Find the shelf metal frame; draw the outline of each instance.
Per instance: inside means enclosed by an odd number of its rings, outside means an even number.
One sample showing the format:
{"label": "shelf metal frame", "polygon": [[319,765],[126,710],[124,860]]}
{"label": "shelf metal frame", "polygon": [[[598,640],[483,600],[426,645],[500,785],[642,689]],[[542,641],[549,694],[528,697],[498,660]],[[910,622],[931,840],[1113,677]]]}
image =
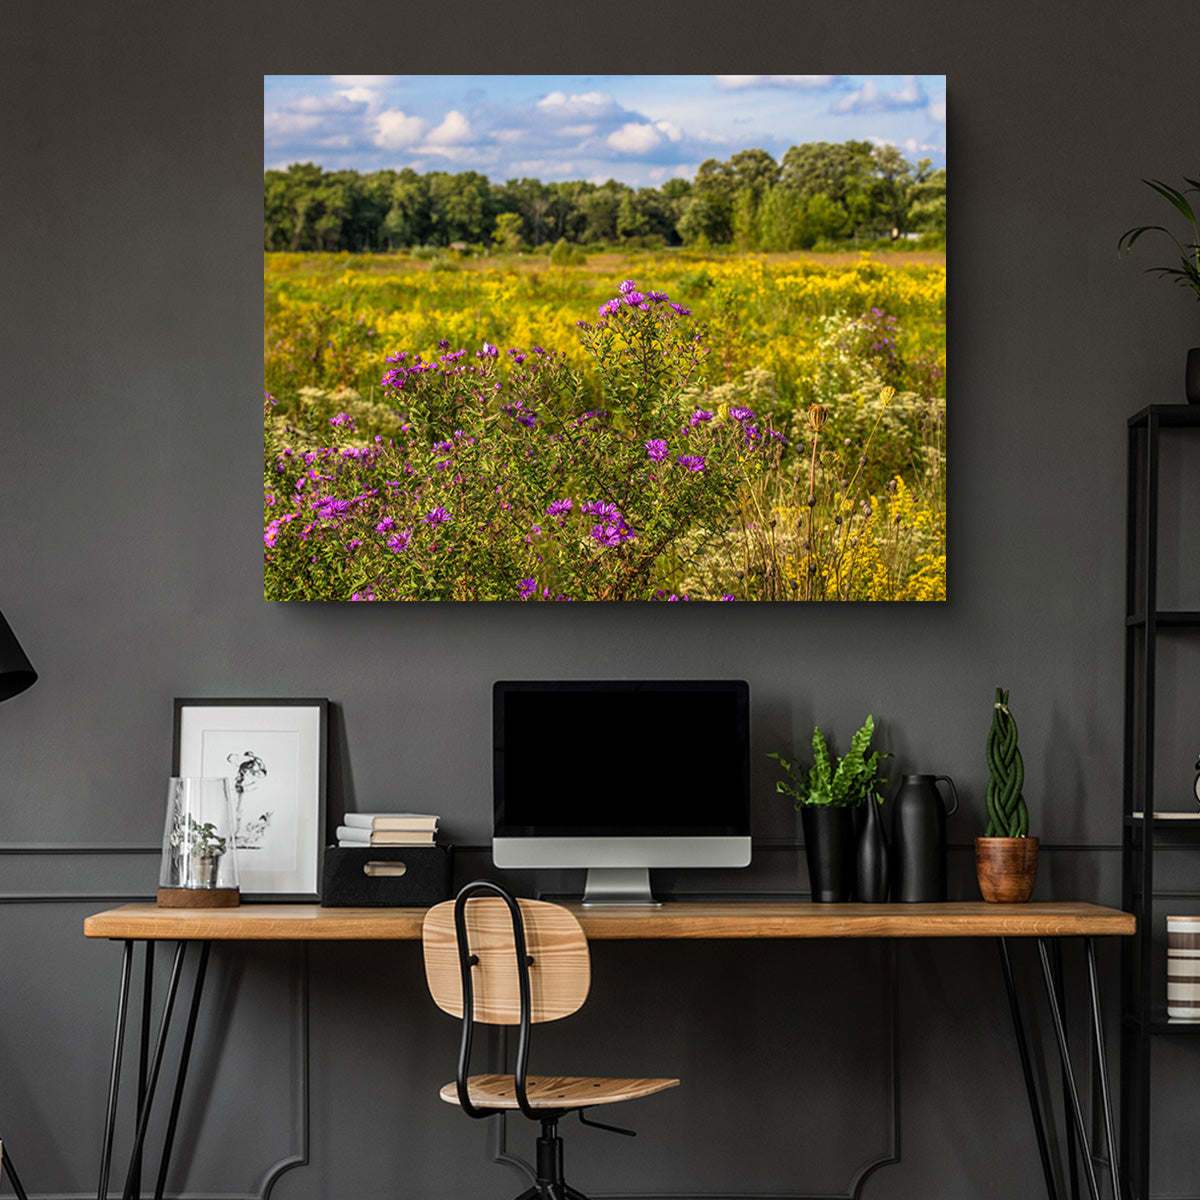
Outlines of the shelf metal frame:
{"label": "shelf metal frame", "polygon": [[1120,1157],[1128,1200],[1151,1200],[1151,1048],[1155,1036],[1200,1033],[1200,1024],[1169,1023],[1164,1012],[1152,1012],[1154,973],[1165,969],[1154,953],[1155,912],[1154,861],[1163,831],[1186,836],[1200,831],[1200,822],[1154,817],[1154,763],[1158,635],[1160,630],[1200,630],[1200,610],[1159,609],[1157,592],[1159,551],[1159,476],[1163,430],[1200,428],[1200,406],[1159,404],[1146,407],[1128,419],[1126,548],[1125,691],[1123,794],[1122,907],[1137,917],[1137,935],[1122,943],[1121,1113]]}

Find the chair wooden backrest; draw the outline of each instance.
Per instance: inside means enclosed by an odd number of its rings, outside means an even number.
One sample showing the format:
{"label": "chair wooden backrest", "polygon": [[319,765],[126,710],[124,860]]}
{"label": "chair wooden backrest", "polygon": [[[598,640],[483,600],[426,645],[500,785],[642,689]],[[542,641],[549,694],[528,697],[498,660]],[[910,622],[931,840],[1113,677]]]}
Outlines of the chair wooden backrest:
{"label": "chair wooden backrest", "polygon": [[[559,1019],[577,1011],[585,1001],[590,987],[590,962],[586,936],[574,915],[560,906],[537,900],[517,899],[527,955],[531,1022],[536,1023]],[[505,898],[493,895],[472,895],[462,905],[468,953],[472,956],[471,977],[474,1021],[491,1024],[519,1025],[521,1021],[521,983],[512,913]],[[460,1019],[463,1015],[462,976],[455,921],[455,900],[435,905],[425,916],[422,934],[426,978],[433,1000],[442,1010]]]}

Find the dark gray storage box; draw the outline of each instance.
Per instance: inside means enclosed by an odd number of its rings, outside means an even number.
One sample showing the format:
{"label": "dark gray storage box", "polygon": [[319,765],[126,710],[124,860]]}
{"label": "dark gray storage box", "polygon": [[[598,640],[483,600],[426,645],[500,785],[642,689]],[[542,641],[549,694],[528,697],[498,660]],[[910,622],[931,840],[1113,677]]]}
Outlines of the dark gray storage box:
{"label": "dark gray storage box", "polygon": [[453,846],[439,845],[398,846],[327,847],[324,856],[322,905],[326,907],[428,907],[451,897],[453,877]]}

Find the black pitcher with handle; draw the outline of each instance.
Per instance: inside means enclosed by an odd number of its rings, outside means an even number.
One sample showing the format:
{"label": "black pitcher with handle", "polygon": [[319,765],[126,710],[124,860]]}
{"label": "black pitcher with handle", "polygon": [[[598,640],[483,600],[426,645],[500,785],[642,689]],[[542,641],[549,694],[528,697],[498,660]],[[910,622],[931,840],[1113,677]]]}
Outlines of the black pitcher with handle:
{"label": "black pitcher with handle", "polygon": [[[958,796],[952,779],[947,775],[911,774],[904,776],[893,805],[892,850],[892,900],[903,902],[938,902],[947,900],[947,850],[946,819],[958,809]],[[939,780],[947,783],[953,802],[948,811],[937,786]]]}

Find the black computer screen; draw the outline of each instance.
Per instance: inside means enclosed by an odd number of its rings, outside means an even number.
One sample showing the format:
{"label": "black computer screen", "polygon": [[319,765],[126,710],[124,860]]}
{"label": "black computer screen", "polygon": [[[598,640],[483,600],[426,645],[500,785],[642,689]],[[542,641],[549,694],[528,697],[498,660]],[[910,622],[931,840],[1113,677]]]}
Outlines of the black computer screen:
{"label": "black computer screen", "polygon": [[748,686],[742,681],[543,682],[503,681],[493,687],[495,834],[507,837],[592,836],[749,835]]}

